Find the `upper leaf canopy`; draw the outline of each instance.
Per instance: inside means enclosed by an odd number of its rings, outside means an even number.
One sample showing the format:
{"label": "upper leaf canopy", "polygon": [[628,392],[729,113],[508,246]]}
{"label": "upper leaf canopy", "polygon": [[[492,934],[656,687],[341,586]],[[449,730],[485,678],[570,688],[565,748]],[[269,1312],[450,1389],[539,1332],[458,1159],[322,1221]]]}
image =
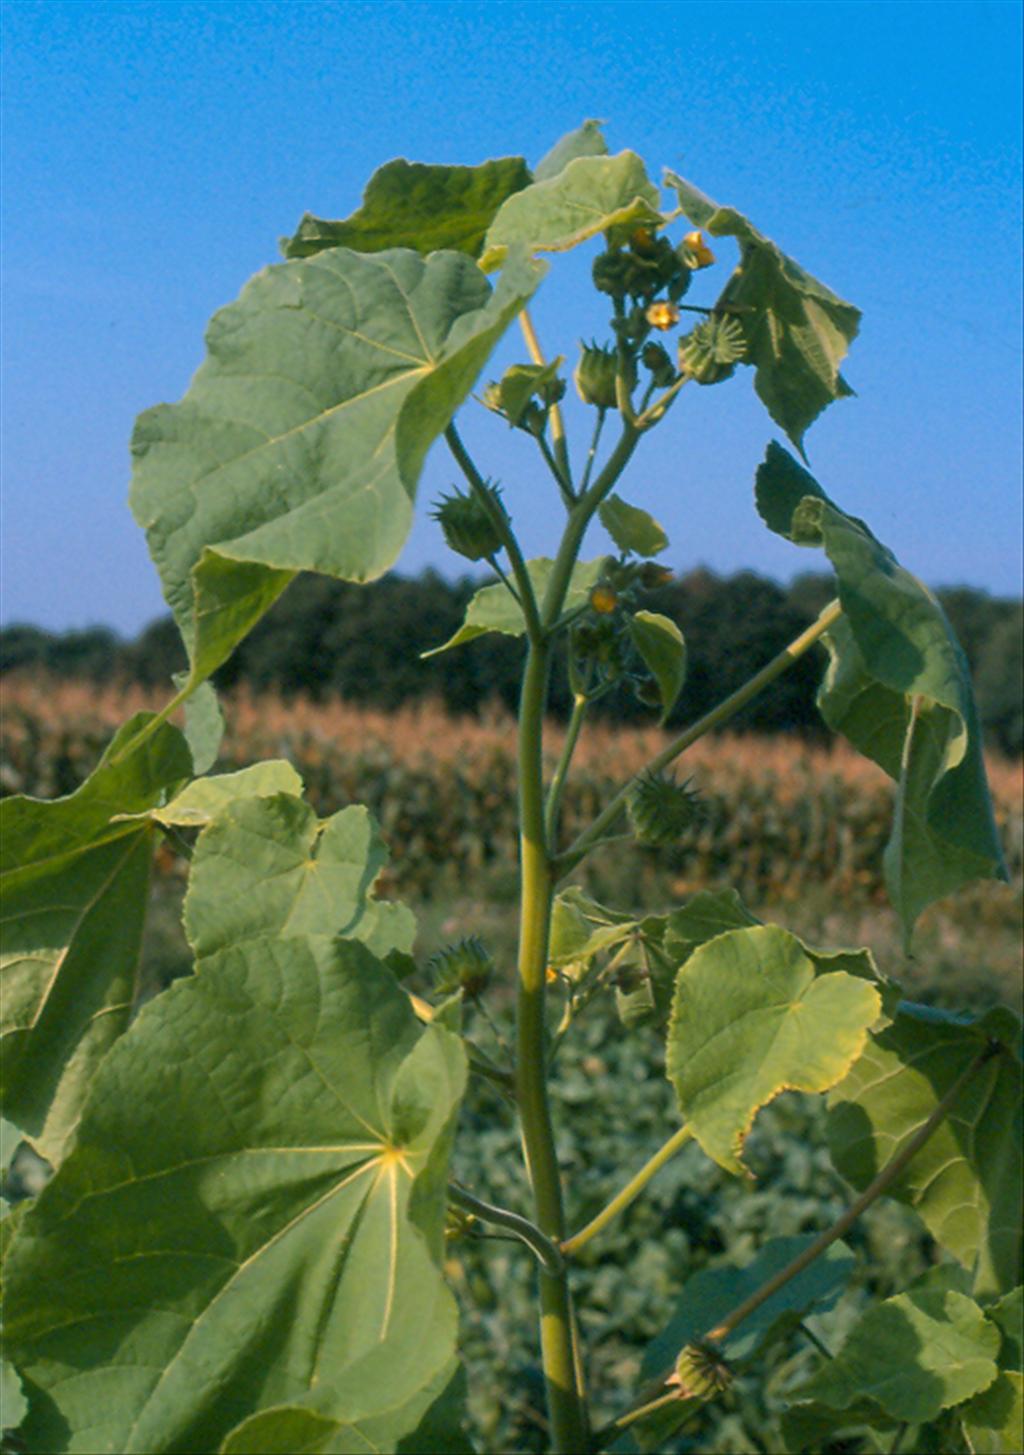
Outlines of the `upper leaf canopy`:
{"label": "upper leaf canopy", "polygon": [[369,254],[393,248],[411,248],[425,255],[438,250],[456,250],[478,258],[488,228],[505,199],[530,184],[531,175],[523,157],[509,157],[485,162],[477,167],[413,163],[399,158],[377,169],[366,186],[362,206],[346,220],[328,221],[306,212],[292,238],[282,241],[282,252],[290,259],[310,257],[325,249],[341,246]]}
{"label": "upper leaf canopy", "polygon": [[503,266],[510,249],[522,244],[530,252],[564,252],[602,233],[624,236],[640,225],[661,226],[659,190],[651,183],[639,155],[625,150],[616,156],[579,155],[560,171],[510,197],[501,208],[488,231],[480,266],[487,271]]}
{"label": "upper leaf canopy", "polygon": [[737,318],[746,344],[745,361],[756,367],[755,388],[772,417],[800,450],[806,430],[828,404],[852,393],[838,370],[859,328],[860,310],[841,299],[776,246],[735,209],[721,206],[670,170],[664,180],[676,190],[682,210],[695,225],[717,236],[734,236],[740,244],[740,263],[720,296],[715,308]]}
{"label": "upper leaf canopy", "polygon": [[309,569],[351,580],[369,580],[393,564],[408,531],[416,485],[426,452],[468,394],[496,342],[536,287],[544,268],[520,255],[513,259],[493,292],[470,257],[443,251],[426,258],[406,249],[366,255],[334,247],[311,259],[273,266],[254,277],[237,301],[214,316],[207,335],[208,355],[181,404],[157,406],[139,417],[133,442],[132,509],[146,533],[167,597],[190,650],[193,683],[214,671],[298,571]]}

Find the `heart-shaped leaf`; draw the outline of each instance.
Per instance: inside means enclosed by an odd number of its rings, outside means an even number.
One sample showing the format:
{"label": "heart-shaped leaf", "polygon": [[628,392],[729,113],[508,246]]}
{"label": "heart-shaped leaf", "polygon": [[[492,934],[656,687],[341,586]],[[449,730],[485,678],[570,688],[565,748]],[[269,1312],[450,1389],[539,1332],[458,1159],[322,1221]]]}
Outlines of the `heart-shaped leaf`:
{"label": "heart-shaped leaf", "polygon": [[821,1092],[838,1083],[863,1051],[869,1026],[876,1021],[882,1006],[880,991],[865,978],[842,971],[822,974],[799,940],[774,925],[725,932],[696,949],[679,969],[667,1039],[666,1071],[678,1097],[681,1113],[707,1154],[728,1170],[742,1173],[742,1144],[758,1110],[785,1089]]}
{"label": "heart-shaped leaf", "polygon": [[470,256],[444,251],[423,259],[417,252],[396,249],[368,255],[333,247],[316,257],[269,267],[250,281],[237,302],[215,314],[207,334],[208,357],[180,404],[158,406],[139,417],[133,441],[132,509],[146,533],[169,602],[189,648],[192,686],[214,671],[299,570],[315,570],[344,579],[369,580],[393,563],[408,533],[418,477],[427,451],[469,392],[498,339],[536,288],[544,267],[515,254],[493,293]]}
{"label": "heart-shaped leaf", "polygon": [[667,548],[669,540],[660,524],[647,512],[629,504],[613,493],[599,507],[599,517],[602,524],[622,552],[635,554],[642,557],[652,558]]}

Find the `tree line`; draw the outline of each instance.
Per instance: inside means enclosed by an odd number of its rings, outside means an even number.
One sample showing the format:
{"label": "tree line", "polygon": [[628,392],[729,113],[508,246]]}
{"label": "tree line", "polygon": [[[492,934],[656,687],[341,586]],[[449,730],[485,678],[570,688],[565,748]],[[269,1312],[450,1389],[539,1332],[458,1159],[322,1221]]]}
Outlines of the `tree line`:
{"label": "tree line", "polygon": [[[225,690],[243,683],[254,690],[331,697],[392,709],[420,698],[435,698],[453,713],[472,713],[496,701],[512,710],[518,685],[522,644],[516,639],[492,634],[426,661],[419,655],[449,638],[460,624],[468,601],[484,581],[469,576],[452,581],[428,569],[414,578],[393,573],[370,585],[356,585],[312,575],[299,577],[219,672],[214,681]],[[807,573],[785,587],[747,570],[724,578],[700,567],[647,594],[645,605],[676,620],[688,640],[689,676],[670,722],[692,721],[741,684],[813,620],[834,592],[831,577]],[[0,632],[0,672],[35,671],[105,683],[124,681],[162,687],[186,664],[181,640],[170,615],[155,621],[130,641],[103,627],[53,634],[29,625],[14,625]],[[975,588],[959,587],[936,592],[962,644],[971,667],[987,744],[1013,756],[1024,751],[1024,611],[1019,600],[996,598]],[[734,722],[743,731],[823,732],[813,699],[821,673],[821,657],[813,654],[800,660],[771,694],[750,704]],[[650,720],[651,712],[622,687],[599,704],[602,711],[622,721]],[[553,711],[565,715],[570,704],[564,669],[557,663],[553,681]]]}

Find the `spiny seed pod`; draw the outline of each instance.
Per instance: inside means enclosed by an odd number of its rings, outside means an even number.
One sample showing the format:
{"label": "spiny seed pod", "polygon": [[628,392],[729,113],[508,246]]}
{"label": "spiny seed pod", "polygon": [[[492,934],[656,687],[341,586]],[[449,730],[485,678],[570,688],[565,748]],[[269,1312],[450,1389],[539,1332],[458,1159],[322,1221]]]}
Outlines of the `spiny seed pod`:
{"label": "spiny seed pod", "polygon": [[733,1376],[727,1361],[719,1348],[710,1342],[695,1342],[684,1347],[677,1359],[674,1372],[666,1384],[678,1386],[682,1398],[710,1399],[721,1393],[731,1385]]}
{"label": "spiny seed pod", "polygon": [[557,375],[541,384],[539,391],[539,397],[545,405],[550,406],[561,401],[565,394],[566,384],[564,379]]}
{"label": "spiny seed pod", "polygon": [[648,323],[653,327],[661,331],[666,331],[676,326],[680,319],[680,311],[674,304],[666,301],[660,301],[652,304],[647,308],[645,316]]}
{"label": "spiny seed pod", "polygon": [[[451,549],[472,562],[493,557],[502,547],[501,536],[488,511],[476,497],[467,495],[455,489],[451,495],[442,496],[434,505],[430,515],[441,525],[446,543]],[[487,489],[504,515],[504,509],[497,486],[488,485]]]}
{"label": "spiny seed pod", "polygon": [[731,376],[737,363],[746,356],[746,344],[741,325],[735,318],[716,316],[703,321],[688,335],[679,341],[679,365],[700,384],[715,384]]}
{"label": "spiny seed pod", "polygon": [[644,346],[640,356],[641,362],[651,373],[653,383],[660,388],[668,387],[675,380],[676,372],[667,350],[659,343],[651,342]]}
{"label": "spiny seed pod", "polygon": [[589,604],[592,610],[599,615],[612,615],[619,606],[619,595],[611,584],[604,582],[600,582],[590,591]]}
{"label": "spiny seed pod", "polygon": [[662,773],[647,772],[640,778],[630,797],[628,811],[635,835],[640,844],[652,847],[667,846],[675,843],[699,821],[702,811],[698,796],[689,787],[690,779],[680,785],[673,776]]}
{"label": "spiny seed pod", "polygon": [[601,409],[615,408],[617,400],[616,392],[617,354],[613,348],[604,348],[593,342],[589,346],[581,343],[581,357],[574,374],[577,390],[582,401]]}
{"label": "spiny seed pod", "polygon": [[428,962],[427,968],[433,978],[435,994],[450,995],[461,989],[468,998],[474,998],[480,995],[488,983],[494,968],[490,954],[478,937],[470,936],[435,953]]}

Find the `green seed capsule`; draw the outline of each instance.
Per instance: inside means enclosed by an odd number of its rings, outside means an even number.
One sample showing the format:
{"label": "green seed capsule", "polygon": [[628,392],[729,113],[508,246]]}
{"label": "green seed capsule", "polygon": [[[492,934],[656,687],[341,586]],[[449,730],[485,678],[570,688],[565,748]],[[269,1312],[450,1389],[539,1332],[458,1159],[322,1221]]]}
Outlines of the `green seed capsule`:
{"label": "green seed capsule", "polygon": [[[431,513],[441,526],[447,546],[470,561],[492,558],[502,547],[501,536],[487,509],[476,497],[466,495],[456,489],[451,495],[443,496],[436,502]],[[504,509],[497,487],[488,485],[487,489],[504,515]]]}

